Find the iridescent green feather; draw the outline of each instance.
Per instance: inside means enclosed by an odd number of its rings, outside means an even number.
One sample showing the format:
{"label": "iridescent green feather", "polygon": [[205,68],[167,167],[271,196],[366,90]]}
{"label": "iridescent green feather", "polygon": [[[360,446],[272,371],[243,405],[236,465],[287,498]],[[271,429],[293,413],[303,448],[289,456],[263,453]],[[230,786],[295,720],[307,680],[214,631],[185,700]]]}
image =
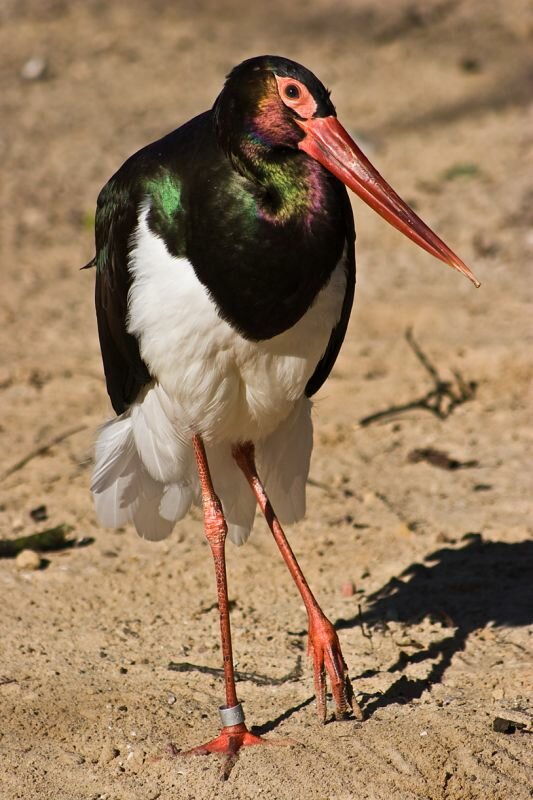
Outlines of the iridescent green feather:
{"label": "iridescent green feather", "polygon": [[177,176],[168,172],[159,175],[146,180],[144,184],[145,195],[150,199],[150,205],[149,224],[152,231],[157,235],[163,238],[170,252],[177,257],[185,254],[184,222],[184,212],[182,204],[182,195],[180,182]]}
{"label": "iridescent green feather", "polygon": [[181,188],[179,182],[176,177],[166,173],[161,178],[151,179],[146,182],[146,192],[150,195],[154,209],[169,221],[173,220],[180,207],[181,199]]}

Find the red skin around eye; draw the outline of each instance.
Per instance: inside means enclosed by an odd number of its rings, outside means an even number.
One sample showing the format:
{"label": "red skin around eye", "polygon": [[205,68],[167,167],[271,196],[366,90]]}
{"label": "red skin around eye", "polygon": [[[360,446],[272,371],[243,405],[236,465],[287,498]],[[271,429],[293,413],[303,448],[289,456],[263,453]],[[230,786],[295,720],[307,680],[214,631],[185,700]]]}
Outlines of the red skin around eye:
{"label": "red skin around eye", "polygon": [[[276,75],[275,77],[277,82],[279,95],[285,105],[295,111],[302,119],[310,119],[316,111],[317,107],[317,103],[305,85],[293,78],[287,77],[281,77]],[[300,91],[300,96],[297,98],[286,97],[285,88],[290,85],[297,86]]]}

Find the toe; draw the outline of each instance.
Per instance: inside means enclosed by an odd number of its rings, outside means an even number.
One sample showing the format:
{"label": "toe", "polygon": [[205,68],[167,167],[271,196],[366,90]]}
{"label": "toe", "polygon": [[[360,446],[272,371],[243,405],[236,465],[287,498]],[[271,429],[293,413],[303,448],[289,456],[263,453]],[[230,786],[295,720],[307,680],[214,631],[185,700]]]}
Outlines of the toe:
{"label": "toe", "polygon": [[327,714],[326,695],[326,672],[329,677],[335,706],[335,719],[344,719],[352,710],[357,718],[362,719],[361,711],[356,703],[346,664],[344,660],[336,632],[333,626],[321,612],[310,617],[309,634],[309,650],[313,660],[314,677],[317,709],[320,720],[325,722]]}
{"label": "toe", "polygon": [[321,722],[325,724],[327,715],[326,688],[326,672],[323,654],[321,648],[311,647],[312,652],[314,679],[315,693],[317,713]]}

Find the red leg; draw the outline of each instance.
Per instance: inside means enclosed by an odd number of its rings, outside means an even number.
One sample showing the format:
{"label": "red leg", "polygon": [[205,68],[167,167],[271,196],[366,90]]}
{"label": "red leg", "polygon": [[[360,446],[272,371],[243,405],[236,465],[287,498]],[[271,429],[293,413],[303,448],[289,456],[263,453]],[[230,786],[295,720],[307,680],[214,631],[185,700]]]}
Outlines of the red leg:
{"label": "red leg", "polygon": [[304,576],[281,526],[273,510],[256,470],[253,443],[247,443],[233,447],[233,456],[249,483],[302,598],[308,614],[309,634],[309,654],[313,661],[315,689],[318,714],[322,722],[326,722],[326,671],[329,676],[336,708],[335,715],[337,719],[343,718],[351,709],[357,718],[362,719],[362,713],[355,699],[338,638],[334,627],[321,610]]}
{"label": "red leg", "polygon": [[220,502],[213,489],[203,442],[199,436],[193,436],[193,443],[201,486],[205,533],[213,555],[217,588],[226,699],[225,705],[220,708],[222,727],[221,733],[214,739],[187,752],[186,755],[195,754],[221,753],[227,756],[222,775],[227,777],[241,747],[267,743],[273,743],[251,733],[245,725],[242,707],[238,700],[235,686],[225,560],[225,543],[227,528]]}

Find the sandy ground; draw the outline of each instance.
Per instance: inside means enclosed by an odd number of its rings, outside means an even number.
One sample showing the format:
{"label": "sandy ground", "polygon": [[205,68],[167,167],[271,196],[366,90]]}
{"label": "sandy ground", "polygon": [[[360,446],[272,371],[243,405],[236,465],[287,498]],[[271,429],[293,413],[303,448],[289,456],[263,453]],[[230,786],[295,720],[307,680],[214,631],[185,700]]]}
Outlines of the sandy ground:
{"label": "sandy ground", "polygon": [[[66,522],[83,546],[45,554],[41,570],[20,570],[13,559],[0,559],[0,795],[7,800],[166,800],[171,798],[472,799],[531,797],[531,567],[531,380],[533,216],[533,14],[527,1],[396,0],[249,5],[236,2],[69,2],[65,0],[4,0],[0,5],[0,154],[1,158],[0,425],[1,442],[0,537],[8,540]],[[366,720],[319,725],[314,711],[312,676],[306,661],[305,612],[265,526],[259,521],[247,547],[229,550],[229,573],[237,669],[247,675],[238,686],[250,723],[272,738],[293,738],[297,746],[247,749],[223,784],[218,760],[171,756],[169,742],[185,749],[216,734],[221,677],[196,667],[219,668],[220,660],[212,567],[198,515],[183,522],[167,542],[141,542],[132,530],[106,531],[96,525],[88,489],[95,429],[110,413],[102,377],[93,308],[93,273],[77,271],[93,255],[92,232],[95,199],[102,184],[130,153],[212,104],[228,68],[249,56],[270,50],[306,63],[332,88],[339,115],[393,184],[473,267],[484,285],[479,290],[411,245],[355,200],[358,229],[358,294],[349,334],[335,371],[315,403],[316,444],[308,496],[308,519],[288,533],[310,582],[337,628]],[[411,325],[416,341],[449,384],[439,407],[449,411],[451,392],[461,399],[442,420],[418,402],[435,387],[404,335]],[[409,458],[413,450],[433,447],[464,465],[452,470]],[[34,56],[45,58],[46,70],[38,80],[23,80],[20,70]],[[525,725],[511,734],[492,730],[497,716]],[[361,419],[398,405],[408,410],[361,426]],[[36,523],[29,512],[45,504],[47,519]],[[457,374],[476,388],[465,398]],[[189,671],[170,671],[169,662],[183,663]]]}

